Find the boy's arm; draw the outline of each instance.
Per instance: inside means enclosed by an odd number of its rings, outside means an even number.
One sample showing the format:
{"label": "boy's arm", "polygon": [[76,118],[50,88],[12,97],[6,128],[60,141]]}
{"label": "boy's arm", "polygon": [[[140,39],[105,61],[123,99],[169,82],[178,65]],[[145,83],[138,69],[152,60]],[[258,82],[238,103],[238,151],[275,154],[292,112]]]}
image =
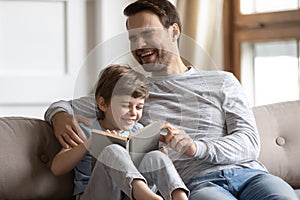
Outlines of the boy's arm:
{"label": "boy's arm", "polygon": [[91,146],[91,138],[89,138],[83,143],[75,147],[71,148],[62,148],[60,152],[55,156],[51,165],[51,170],[54,175],[59,176],[69,172],[70,171],[74,168],[79,161],[83,159],[83,158],[87,153]]}
{"label": "boy's arm", "polygon": [[44,116],[46,121],[47,121],[53,126],[55,135],[56,137],[64,148],[69,148],[69,146],[73,147],[79,144],[83,143],[83,140],[79,138],[85,138],[85,136],[78,124],[78,122],[82,122],[88,125],[92,122],[87,118],[96,118],[96,107],[94,97],[93,95],[88,96],[77,99],[70,101],[59,101],[54,103],[50,105],[46,112]]}

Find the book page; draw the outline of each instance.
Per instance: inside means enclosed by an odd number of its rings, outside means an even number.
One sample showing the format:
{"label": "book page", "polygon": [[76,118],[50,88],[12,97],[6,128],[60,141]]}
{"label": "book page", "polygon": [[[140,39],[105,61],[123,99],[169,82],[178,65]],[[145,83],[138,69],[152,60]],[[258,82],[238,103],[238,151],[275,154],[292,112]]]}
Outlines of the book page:
{"label": "book page", "polygon": [[111,144],[118,144],[124,147],[129,153],[132,159],[137,167],[139,163],[142,158],[143,158],[144,154],[150,151],[158,149],[160,132],[160,123],[154,122],[132,134],[128,137],[124,137],[117,135],[111,134],[101,130],[97,130],[93,129],[92,132],[92,147],[90,151],[93,157],[97,158],[105,147]]}
{"label": "book page", "polygon": [[129,151],[132,159],[136,166],[138,166],[138,165],[145,154],[146,153],[151,152],[149,151],[157,150],[159,145],[160,129],[160,123],[156,122],[154,122],[140,130],[141,131],[129,140]]}
{"label": "book page", "polygon": [[118,144],[126,148],[128,140],[128,138],[119,136],[120,137],[114,137],[117,135],[110,134],[104,131],[97,130],[93,129],[92,136],[92,147],[90,151],[90,152],[93,156],[93,157],[97,158],[105,147],[111,144]]}

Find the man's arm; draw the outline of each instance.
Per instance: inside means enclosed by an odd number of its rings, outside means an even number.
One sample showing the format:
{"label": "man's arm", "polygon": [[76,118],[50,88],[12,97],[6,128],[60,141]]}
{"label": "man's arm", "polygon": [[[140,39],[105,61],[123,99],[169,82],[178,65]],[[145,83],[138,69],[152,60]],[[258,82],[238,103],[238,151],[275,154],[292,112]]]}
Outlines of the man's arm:
{"label": "man's arm", "polygon": [[47,121],[53,126],[55,135],[56,137],[64,148],[68,148],[70,144],[73,147],[84,142],[80,137],[85,138],[85,135],[78,124],[78,122],[82,122],[88,125],[91,123],[90,119],[96,118],[96,106],[94,96],[90,95],[91,96],[84,97],[70,101],[59,101],[54,103],[50,105],[46,112],[44,116],[46,121]]}
{"label": "man's arm", "polygon": [[226,164],[241,163],[257,159],[260,148],[260,141],[253,113],[242,87],[236,78],[231,74],[230,76],[226,76],[222,89],[223,93],[223,98],[221,106],[224,117],[224,123],[226,134],[221,137],[219,137],[212,139],[206,139],[204,138],[197,142],[198,149],[196,155],[201,154],[200,144],[207,147],[205,149],[206,153],[201,155],[201,157],[204,161],[216,164]]}
{"label": "man's arm", "polygon": [[191,157],[196,157],[209,163],[218,164],[226,164],[241,163],[253,160],[255,160],[258,156],[260,146],[260,142],[253,114],[251,109],[248,104],[246,97],[240,84],[233,76],[226,76],[222,90],[224,95],[219,97],[223,99],[220,106],[224,120],[224,124],[219,124],[225,126],[226,133],[221,136],[221,129],[218,137],[210,138],[205,137],[194,141],[188,134],[169,125],[162,126],[168,131],[166,136],[160,139],[161,141],[166,143],[174,150],[178,152],[183,153]]}

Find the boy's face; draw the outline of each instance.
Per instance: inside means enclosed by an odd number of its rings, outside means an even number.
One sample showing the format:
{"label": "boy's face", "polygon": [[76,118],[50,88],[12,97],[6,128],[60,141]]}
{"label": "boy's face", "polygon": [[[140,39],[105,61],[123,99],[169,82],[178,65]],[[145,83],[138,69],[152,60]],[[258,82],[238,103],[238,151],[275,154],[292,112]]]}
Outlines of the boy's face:
{"label": "boy's face", "polygon": [[131,130],[135,124],[139,121],[142,115],[143,108],[145,99],[143,98],[134,98],[129,95],[122,95],[120,96],[114,96],[112,97],[110,105],[107,105],[107,109],[105,112],[105,118],[106,124],[109,123],[109,129],[114,130]]}
{"label": "boy's face", "polygon": [[166,30],[163,26],[159,18],[155,13],[148,11],[143,11],[128,17],[127,25],[132,54],[139,63],[143,66],[144,70],[150,72],[154,73],[158,73],[167,71],[167,67],[171,65],[177,46],[177,40],[173,40],[173,26]]}

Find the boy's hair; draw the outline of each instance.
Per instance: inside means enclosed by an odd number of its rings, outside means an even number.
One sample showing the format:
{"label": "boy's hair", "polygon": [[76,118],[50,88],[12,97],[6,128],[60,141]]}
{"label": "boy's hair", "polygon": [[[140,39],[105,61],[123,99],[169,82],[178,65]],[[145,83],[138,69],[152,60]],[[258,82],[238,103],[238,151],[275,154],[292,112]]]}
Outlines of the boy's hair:
{"label": "boy's hair", "polygon": [[[146,77],[142,74],[134,70],[130,67],[126,65],[120,65],[114,64],[116,65],[110,65],[106,68],[100,72],[98,81],[97,82],[95,90],[95,97],[96,101],[101,96],[104,100],[106,105],[110,104],[111,99],[113,96],[128,95],[134,98],[148,98],[149,94],[149,83]],[[98,113],[98,119],[104,119],[104,113],[100,109],[96,109],[101,113]]]}
{"label": "boy's hair", "polygon": [[[180,33],[181,31],[181,22],[179,14],[178,14],[177,10],[173,4],[167,0],[138,0],[135,2],[130,4],[125,8],[123,12],[126,17],[130,16],[138,13],[144,10],[147,10],[155,13],[159,18],[163,26],[167,29],[172,25],[175,23],[177,23],[179,27]],[[127,26],[127,21],[126,24]]]}

